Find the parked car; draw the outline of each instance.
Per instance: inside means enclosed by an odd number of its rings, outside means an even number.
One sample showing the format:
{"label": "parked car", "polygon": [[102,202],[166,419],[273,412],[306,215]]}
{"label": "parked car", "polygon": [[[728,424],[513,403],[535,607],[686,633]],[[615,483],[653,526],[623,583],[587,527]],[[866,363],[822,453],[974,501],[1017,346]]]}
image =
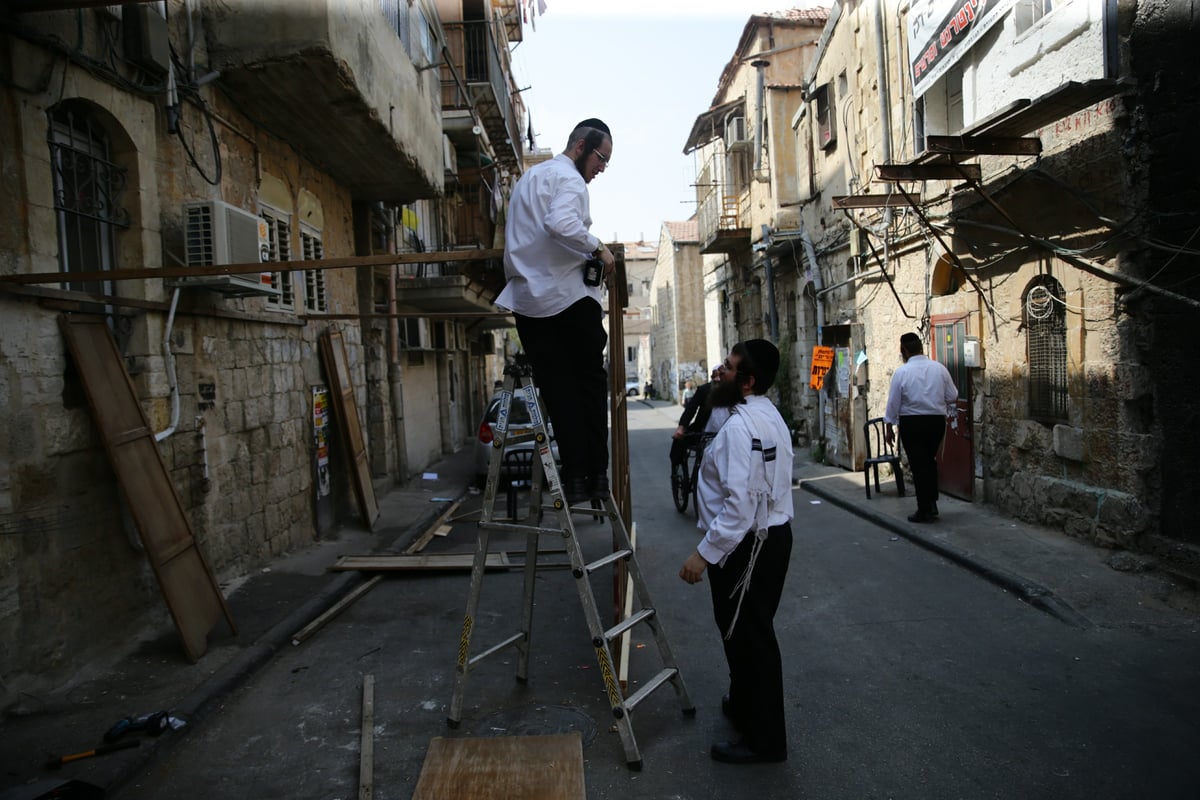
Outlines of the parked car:
{"label": "parked car", "polygon": [[638,379],[635,375],[631,377],[627,377],[625,383],[625,393],[627,397],[635,397],[640,395],[641,391],[639,385]]}
{"label": "parked car", "polygon": [[[479,426],[475,448],[475,462],[476,484],[481,489],[485,487],[491,457],[494,451],[495,427],[500,411],[500,398],[498,394],[490,401]],[[524,397],[519,393],[514,393],[509,409],[508,434],[510,438],[532,433],[531,419]],[[531,451],[534,444],[532,440],[507,445],[504,449],[505,454],[515,451]],[[551,452],[557,464],[561,464],[557,444],[554,438],[552,425],[547,422],[547,428],[550,436]],[[500,476],[502,484],[513,477],[502,465]]]}

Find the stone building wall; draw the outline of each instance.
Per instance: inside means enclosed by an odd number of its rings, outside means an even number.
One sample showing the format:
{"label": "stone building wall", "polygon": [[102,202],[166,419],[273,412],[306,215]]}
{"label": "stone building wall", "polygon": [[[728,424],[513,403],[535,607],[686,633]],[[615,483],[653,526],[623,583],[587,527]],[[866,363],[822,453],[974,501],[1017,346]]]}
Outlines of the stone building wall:
{"label": "stone building wall", "polygon": [[[0,396],[8,412],[0,436],[0,555],[7,567],[0,579],[0,636],[21,646],[4,648],[0,657],[0,697],[51,687],[116,642],[135,642],[149,631],[171,630],[165,603],[141,548],[58,329],[53,284],[38,297],[0,292]],[[314,540],[312,388],[327,385],[317,343],[320,332],[335,325],[344,338],[361,417],[366,400],[363,343],[356,323],[305,323],[293,312],[270,310],[263,298],[232,298],[191,286],[182,290],[170,334],[181,410],[175,432],[159,446],[196,538],[221,583],[226,585],[278,555]],[[350,194],[333,179],[251,123],[210,88],[205,96],[221,134],[218,152],[199,134],[191,141],[195,162],[166,130],[154,102],[110,83],[27,41],[10,39],[16,70],[2,94],[5,135],[0,137],[6,189],[12,191],[12,211],[0,225],[0,268],[5,274],[58,271],[58,243],[47,132],[47,109],[63,101],[92,118],[112,144],[110,157],[129,177],[119,201],[130,213],[130,226],[117,232],[114,268],[142,268],[183,262],[182,202],[219,199],[255,214],[263,197],[291,216],[291,257],[299,259],[301,222],[319,233],[325,257],[354,255]],[[114,281],[112,292],[142,305],[113,307],[114,334],[152,429],[161,431],[170,423],[171,389],[163,344],[170,290],[162,280]],[[329,313],[355,313],[359,304],[354,270],[324,271]],[[333,442],[335,493],[348,499],[349,469]],[[188,107],[183,119],[193,132],[206,132],[204,115]],[[56,65],[53,84],[37,80],[50,63]]]}

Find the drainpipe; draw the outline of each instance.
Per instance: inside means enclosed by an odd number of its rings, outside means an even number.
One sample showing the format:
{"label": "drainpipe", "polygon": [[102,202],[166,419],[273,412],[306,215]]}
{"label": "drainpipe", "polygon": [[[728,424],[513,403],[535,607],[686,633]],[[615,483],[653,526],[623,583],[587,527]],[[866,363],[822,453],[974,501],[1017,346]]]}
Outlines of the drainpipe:
{"label": "drainpipe", "polygon": [[175,365],[175,359],[170,345],[170,341],[177,304],[180,293],[180,288],[176,287],[173,293],[163,337],[162,344],[168,379],[171,390],[171,419],[168,427],[155,435],[155,442],[163,441],[174,433],[179,422],[180,408],[180,402]]}
{"label": "drainpipe", "polygon": [[[823,306],[823,299],[824,289],[820,270],[816,260],[815,251],[811,238],[806,229],[801,229],[800,234],[806,257],[811,268],[811,279],[815,289],[817,334],[816,339],[816,344],[821,345],[823,338],[824,317]],[[824,428],[825,395],[822,390],[818,392],[819,410],[818,429],[819,437],[823,442],[825,437]]]}
{"label": "drainpipe", "polygon": [[[875,18],[877,53],[877,84],[879,88],[882,163],[886,164],[891,162],[892,154],[889,87],[887,72],[887,54],[884,33],[884,0],[876,0],[876,9]],[[884,219],[883,224],[885,229],[890,226],[892,218],[892,208],[886,207],[884,211]]]}
{"label": "drainpipe", "polygon": [[764,246],[764,255],[763,262],[765,279],[767,284],[769,331],[770,339],[775,342],[779,342],[778,319],[773,276],[773,261],[769,253],[769,246],[771,239],[771,227],[764,224],[762,228],[762,242]]}
{"label": "drainpipe", "polygon": [[762,133],[765,98],[765,67],[770,65],[770,60],[758,59],[750,63],[757,69],[757,102],[755,132],[755,155],[754,168],[756,173],[762,169]]}

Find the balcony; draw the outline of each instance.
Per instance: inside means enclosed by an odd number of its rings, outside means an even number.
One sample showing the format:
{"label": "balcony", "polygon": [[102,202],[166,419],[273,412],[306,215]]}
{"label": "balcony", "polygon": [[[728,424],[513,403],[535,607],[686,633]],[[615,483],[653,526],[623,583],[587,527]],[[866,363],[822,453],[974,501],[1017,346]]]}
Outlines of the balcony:
{"label": "balcony", "polygon": [[702,244],[701,254],[728,254],[749,250],[751,244],[749,222],[749,192],[736,192],[733,187],[722,184],[712,184],[700,201],[697,214],[698,235]]}
{"label": "balcony", "polygon": [[397,301],[403,305],[415,308],[430,314],[495,312],[493,301],[504,285],[503,266],[498,259],[481,259],[476,261],[407,264],[401,265],[397,283]]}
{"label": "balcony", "polygon": [[379,0],[309,0],[284,6],[273,0],[241,0],[237,5],[205,3],[203,16],[211,66],[220,72],[220,85],[242,112],[265,129],[285,141],[360,198],[402,203],[440,194],[443,187],[441,120],[427,99],[436,79],[418,68],[437,59],[416,45],[412,57],[403,37],[409,25],[407,4],[398,5],[402,12],[389,18]]}
{"label": "balcony", "polygon": [[514,103],[510,75],[490,23],[486,21],[443,22],[450,63],[442,67],[442,105],[444,130],[462,153],[479,150],[473,128],[477,117],[491,143],[496,162],[511,170],[520,171],[524,151],[521,114]]}

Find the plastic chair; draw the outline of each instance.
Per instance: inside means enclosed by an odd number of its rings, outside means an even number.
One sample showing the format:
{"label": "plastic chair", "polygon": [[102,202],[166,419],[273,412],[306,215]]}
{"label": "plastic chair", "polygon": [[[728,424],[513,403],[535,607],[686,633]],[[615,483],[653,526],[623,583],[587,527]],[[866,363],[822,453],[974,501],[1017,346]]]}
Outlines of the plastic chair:
{"label": "plastic chair", "polygon": [[532,484],[532,470],[534,453],[532,449],[515,449],[504,452],[501,474],[505,480],[506,508],[509,519],[513,521],[517,520],[517,491],[521,488],[530,488]]}
{"label": "plastic chair", "polygon": [[871,474],[873,470],[876,493],[880,493],[879,466],[883,464],[891,465],[897,486],[898,496],[905,497],[905,487],[903,474],[900,464],[900,458],[894,445],[888,445],[884,437],[885,423],[883,417],[869,419],[863,426],[865,444],[864,475],[867,499],[871,499]]}

